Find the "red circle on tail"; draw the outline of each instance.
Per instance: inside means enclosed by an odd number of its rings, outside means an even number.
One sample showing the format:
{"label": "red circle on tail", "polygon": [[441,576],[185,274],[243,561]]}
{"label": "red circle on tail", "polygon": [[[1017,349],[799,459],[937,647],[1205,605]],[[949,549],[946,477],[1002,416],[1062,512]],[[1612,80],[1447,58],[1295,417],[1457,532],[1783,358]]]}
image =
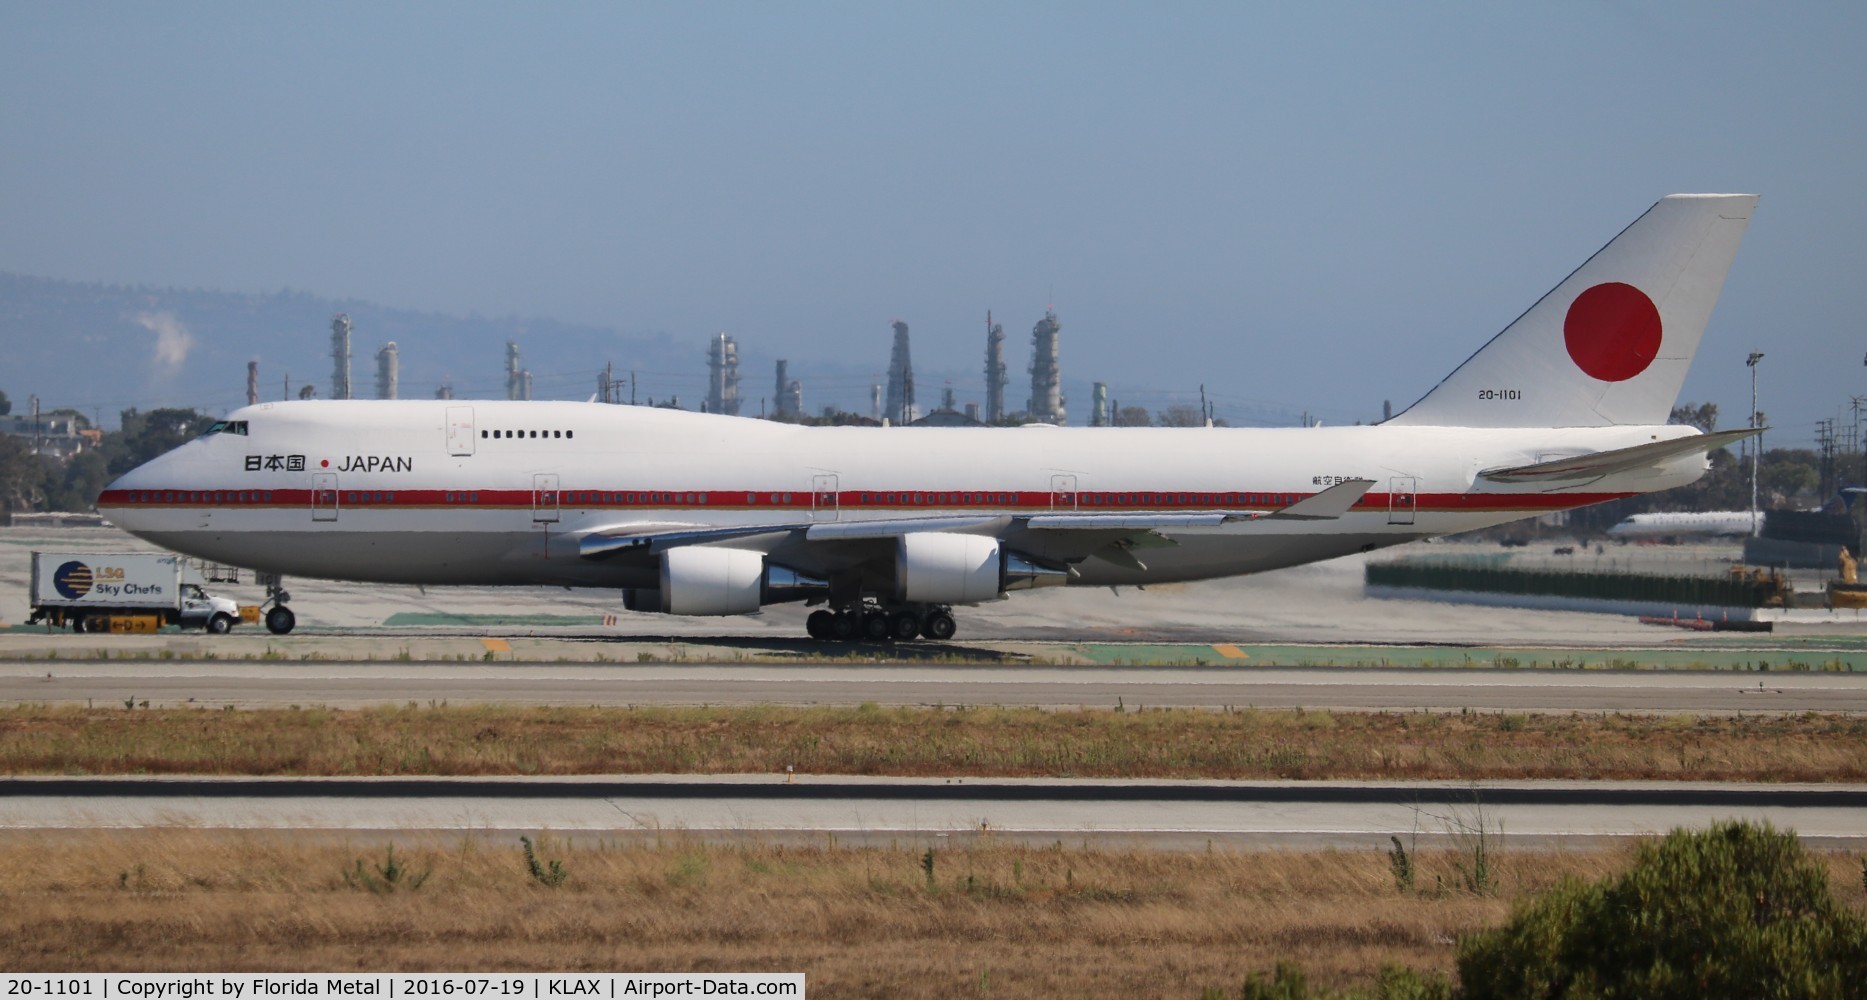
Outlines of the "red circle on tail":
{"label": "red circle on tail", "polygon": [[1639,289],[1624,283],[1613,282],[1595,285],[1582,292],[1569,307],[1564,324],[1565,345],[1572,360],[1587,374],[1602,381],[1617,382],[1633,378],[1646,370],[1657,355],[1662,339],[1662,322],[1657,308],[1648,296]]}

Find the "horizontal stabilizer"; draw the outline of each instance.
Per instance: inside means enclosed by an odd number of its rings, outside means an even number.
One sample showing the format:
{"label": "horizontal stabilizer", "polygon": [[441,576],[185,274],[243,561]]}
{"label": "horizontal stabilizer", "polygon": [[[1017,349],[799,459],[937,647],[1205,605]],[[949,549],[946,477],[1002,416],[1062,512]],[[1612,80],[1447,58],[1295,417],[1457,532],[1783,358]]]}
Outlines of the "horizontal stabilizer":
{"label": "horizontal stabilizer", "polygon": [[1319,493],[1267,515],[1270,519],[1312,520],[1335,519],[1344,515],[1361,499],[1374,484],[1375,480],[1361,479],[1349,479],[1328,488]]}
{"label": "horizontal stabilizer", "polygon": [[1524,466],[1484,470],[1478,473],[1479,478],[1499,484],[1558,483],[1592,480],[1610,474],[1657,466],[1673,459],[1695,454],[1703,454],[1745,438],[1761,434],[1766,428],[1757,428],[1716,432],[1587,454]]}

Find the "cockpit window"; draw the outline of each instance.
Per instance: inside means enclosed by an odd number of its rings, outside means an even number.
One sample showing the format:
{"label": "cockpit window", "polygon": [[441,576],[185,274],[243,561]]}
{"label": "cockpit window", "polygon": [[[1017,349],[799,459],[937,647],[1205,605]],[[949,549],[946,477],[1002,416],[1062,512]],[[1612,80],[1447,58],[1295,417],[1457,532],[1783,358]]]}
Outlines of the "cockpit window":
{"label": "cockpit window", "polygon": [[224,433],[244,436],[248,436],[248,421],[233,421],[221,420],[214,423],[203,432],[203,437]]}

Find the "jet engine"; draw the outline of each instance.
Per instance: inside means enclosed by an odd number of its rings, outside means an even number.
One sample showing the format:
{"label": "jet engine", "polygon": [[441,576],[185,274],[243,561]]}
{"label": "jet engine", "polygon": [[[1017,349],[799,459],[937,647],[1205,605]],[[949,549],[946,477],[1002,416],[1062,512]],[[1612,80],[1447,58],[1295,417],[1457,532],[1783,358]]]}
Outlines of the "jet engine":
{"label": "jet engine", "polygon": [[981,536],[932,532],[913,532],[898,538],[895,571],[895,598],[902,603],[970,604],[997,599],[1006,591],[1056,585],[1067,583],[1068,571],[1040,566],[1017,554],[1003,550],[996,539]]}
{"label": "jet engine", "polygon": [[722,547],[686,546],[667,550],[661,557],[659,587],[623,590],[623,605],[628,610],[691,616],[722,616],[755,613],[762,605],[827,596],[828,583],[796,572],[785,567],[768,565],[762,553]]}

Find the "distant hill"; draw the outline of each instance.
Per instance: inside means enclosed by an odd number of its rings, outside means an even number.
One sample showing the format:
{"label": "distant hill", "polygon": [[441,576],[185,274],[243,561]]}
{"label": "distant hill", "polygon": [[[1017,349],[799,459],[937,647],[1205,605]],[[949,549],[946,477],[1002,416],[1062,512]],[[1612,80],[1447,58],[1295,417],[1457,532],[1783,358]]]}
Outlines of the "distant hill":
{"label": "distant hill", "polygon": [[518,341],[524,367],[533,372],[536,398],[586,398],[596,391],[596,373],[606,363],[661,374],[639,381],[643,391],[683,396],[683,405],[698,406],[705,387],[704,339],[678,340],[665,334],[629,335],[616,330],[545,320],[426,313],[287,290],[258,294],[78,283],[0,272],[0,385],[21,412],[35,393],[45,409],[71,405],[115,425],[117,413],[127,407],[192,406],[218,411],[244,404],[247,362],[260,361],[261,399],[279,399],[288,373],[293,394],[308,381],[327,397],[331,381],[330,332],[333,315],[346,312],[353,320],[351,378],[355,397],[374,398],[378,349],[390,340],[398,344],[400,397],[432,398],[438,385],[450,381],[459,397],[503,397],[505,342]]}

